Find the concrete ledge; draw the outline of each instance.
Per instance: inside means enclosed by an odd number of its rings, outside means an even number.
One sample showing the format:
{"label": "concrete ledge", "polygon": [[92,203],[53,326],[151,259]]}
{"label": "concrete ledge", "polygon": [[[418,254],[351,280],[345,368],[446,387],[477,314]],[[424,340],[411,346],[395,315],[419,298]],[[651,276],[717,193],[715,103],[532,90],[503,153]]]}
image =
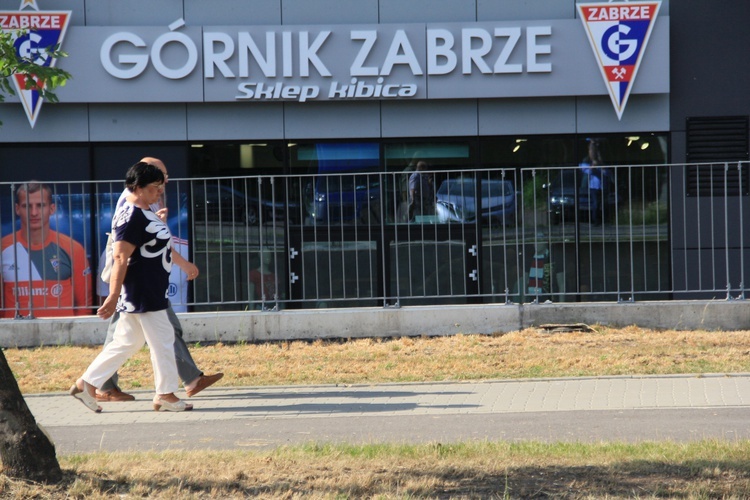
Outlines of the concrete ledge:
{"label": "concrete ledge", "polygon": [[619,326],[637,325],[646,328],[684,330],[721,330],[726,331],[750,329],[750,304],[743,300],[721,301],[668,301],[629,303],[593,303],[522,305],[520,322],[523,327],[545,324],[563,323],[580,323]]}
{"label": "concrete ledge", "polygon": [[[484,334],[507,332],[544,324],[586,323],[613,326],[636,325],[647,328],[687,330],[738,330],[750,328],[750,308],[746,301],[667,301],[663,302],[491,305],[421,306],[398,308],[363,308],[300,310],[286,310],[278,312],[179,313],[187,342],[257,342],[308,339],[335,339],[402,336],[430,336],[477,333]],[[96,345],[104,342],[107,323],[93,316],[85,317],[25,320],[0,320],[0,347],[32,347],[48,345]]]}

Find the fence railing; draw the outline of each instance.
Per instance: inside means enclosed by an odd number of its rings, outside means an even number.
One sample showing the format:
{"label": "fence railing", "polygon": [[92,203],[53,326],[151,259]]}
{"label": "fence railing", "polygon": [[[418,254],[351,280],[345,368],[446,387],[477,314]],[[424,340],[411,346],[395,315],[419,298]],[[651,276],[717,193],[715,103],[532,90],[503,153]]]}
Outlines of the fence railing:
{"label": "fence railing", "polygon": [[[395,307],[418,304],[505,303],[651,300],[677,298],[744,298],[746,245],[744,231],[748,207],[748,162],[692,165],[613,166],[600,169],[566,168],[446,170],[423,172],[365,172],[330,174],[171,179],[165,196],[175,248],[202,270],[197,280],[189,282],[175,265],[169,292],[176,311],[259,310],[364,306]],[[50,183],[52,207],[17,204],[12,194],[22,183],[0,185],[0,220],[2,224],[3,317],[35,317],[90,312],[107,289],[97,278],[113,208],[123,188],[119,182]],[[45,243],[32,243],[34,227],[44,225],[49,217]],[[83,254],[91,271],[80,269]]]}

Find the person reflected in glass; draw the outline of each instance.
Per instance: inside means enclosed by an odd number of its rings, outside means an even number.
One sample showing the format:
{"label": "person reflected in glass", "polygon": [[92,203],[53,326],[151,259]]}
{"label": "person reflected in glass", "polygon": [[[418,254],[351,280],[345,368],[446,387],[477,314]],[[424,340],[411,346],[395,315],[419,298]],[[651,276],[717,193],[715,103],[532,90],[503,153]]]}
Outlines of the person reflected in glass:
{"label": "person reflected in glass", "polygon": [[416,216],[435,215],[435,194],[433,174],[427,171],[430,166],[424,161],[418,161],[415,172],[409,177],[409,220],[413,221]]}
{"label": "person reflected in glass", "polygon": [[605,191],[610,181],[608,169],[603,167],[604,163],[601,150],[601,140],[597,139],[587,139],[588,143],[588,155],[582,160],[580,167],[582,171],[587,177],[586,193],[589,203],[589,222],[593,225],[597,226],[603,223],[605,207],[604,201]]}

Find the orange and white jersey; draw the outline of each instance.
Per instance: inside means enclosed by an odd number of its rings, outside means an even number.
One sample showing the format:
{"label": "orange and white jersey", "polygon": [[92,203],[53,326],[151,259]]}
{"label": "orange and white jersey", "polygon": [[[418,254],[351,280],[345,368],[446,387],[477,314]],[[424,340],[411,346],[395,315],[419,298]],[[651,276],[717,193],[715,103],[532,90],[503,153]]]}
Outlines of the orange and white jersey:
{"label": "orange and white jersey", "polygon": [[92,314],[93,296],[92,292],[91,271],[84,248],[69,236],[50,230],[44,244],[31,246],[30,250],[21,230],[15,233],[5,236],[0,243],[1,251],[0,257],[2,266],[2,317],[14,317],[17,313],[25,317],[31,312],[34,317],[42,317],[84,315]]}

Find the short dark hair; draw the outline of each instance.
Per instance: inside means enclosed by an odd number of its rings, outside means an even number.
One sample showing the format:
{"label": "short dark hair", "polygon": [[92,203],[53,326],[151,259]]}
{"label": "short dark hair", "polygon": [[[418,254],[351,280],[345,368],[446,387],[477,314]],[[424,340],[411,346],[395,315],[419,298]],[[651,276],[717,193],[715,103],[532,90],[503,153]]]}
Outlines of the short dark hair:
{"label": "short dark hair", "polygon": [[149,184],[156,182],[164,182],[164,174],[159,168],[151,164],[144,162],[139,162],[131,166],[126,175],[125,184],[128,190],[134,192],[137,187],[143,188]]}
{"label": "short dark hair", "polygon": [[50,201],[52,204],[52,193],[51,188],[47,185],[35,180],[31,180],[22,184],[16,189],[15,194],[15,202],[16,204],[20,203],[20,198],[19,196],[21,192],[25,193],[28,200],[28,195],[34,193],[41,191],[46,191]]}

